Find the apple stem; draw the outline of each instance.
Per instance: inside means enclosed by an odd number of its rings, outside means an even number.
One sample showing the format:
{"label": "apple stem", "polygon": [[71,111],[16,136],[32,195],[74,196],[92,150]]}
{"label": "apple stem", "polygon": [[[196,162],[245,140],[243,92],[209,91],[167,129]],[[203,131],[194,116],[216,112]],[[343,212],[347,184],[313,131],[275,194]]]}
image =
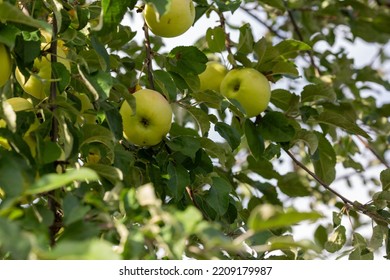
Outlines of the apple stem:
{"label": "apple stem", "polygon": [[149,29],[145,21],[143,28],[145,38],[144,43],[146,51],[145,66],[146,64],[147,71],[147,75],[149,83],[149,87],[154,90],[155,88],[153,76],[152,59],[153,56],[151,47],[149,33]]}

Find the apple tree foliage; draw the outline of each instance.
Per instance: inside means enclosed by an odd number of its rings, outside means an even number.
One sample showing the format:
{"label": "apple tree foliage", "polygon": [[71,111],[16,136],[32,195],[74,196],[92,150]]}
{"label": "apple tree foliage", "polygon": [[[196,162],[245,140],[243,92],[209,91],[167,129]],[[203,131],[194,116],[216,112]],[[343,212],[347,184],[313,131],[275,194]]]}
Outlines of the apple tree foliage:
{"label": "apple tree foliage", "polygon": [[[389,1],[353,0],[337,1],[269,0],[194,0],[196,7],[195,27],[203,17],[218,17],[195,41],[168,49],[163,38],[154,35],[142,24],[127,26],[123,18],[141,18],[144,3],[153,3],[163,15],[171,0],[123,1],[32,0],[28,1],[0,0],[0,42],[10,50],[13,66],[23,69],[25,75],[33,75],[33,60],[55,49],[41,51],[41,32],[52,31],[52,42],[63,40],[71,71],[53,59],[50,96],[40,101],[24,93],[13,74],[0,91],[0,117],[7,124],[0,128],[0,137],[9,144],[0,147],[0,259],[56,259],[60,258],[87,259],[180,259],[184,257],[199,259],[291,259],[338,258],[361,259],[390,258],[390,187],[389,150],[390,138],[390,104],[381,101],[390,90],[389,73],[383,66],[389,60],[390,10]],[[265,75],[273,86],[271,101],[266,111],[257,117],[246,119],[240,107],[213,91],[199,91],[199,75],[210,57],[220,59],[228,68],[253,67]],[[125,141],[119,108],[124,99],[134,105],[132,94],[139,86],[158,90],[172,105],[174,117],[170,132],[160,144],[152,147],[137,147]],[[350,56],[347,48],[335,48],[340,36],[350,43],[365,42],[376,46],[373,63],[358,66]],[[14,111],[6,100],[13,97],[28,98],[33,104],[33,109]],[[81,93],[85,94],[92,106],[82,109]],[[238,12],[244,15],[238,23],[229,19]],[[355,199],[354,192],[368,195],[365,201]],[[263,34],[254,33],[256,27],[262,27]],[[138,34],[145,40],[135,40]]]}

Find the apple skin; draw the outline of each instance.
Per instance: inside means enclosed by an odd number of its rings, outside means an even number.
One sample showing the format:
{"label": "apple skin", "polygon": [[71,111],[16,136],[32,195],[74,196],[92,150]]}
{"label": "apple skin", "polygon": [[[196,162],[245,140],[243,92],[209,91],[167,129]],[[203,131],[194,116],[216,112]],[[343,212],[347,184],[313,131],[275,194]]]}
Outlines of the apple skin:
{"label": "apple skin", "polygon": [[38,99],[44,99],[48,94],[50,85],[51,73],[51,64],[47,57],[43,57],[41,58],[37,58],[34,60],[33,69],[34,74],[27,79],[17,67],[15,71],[15,75],[16,79],[25,92]]}
{"label": "apple skin", "polygon": [[229,99],[233,99],[239,102],[242,107],[245,111],[246,117],[250,118],[258,115],[266,109],[270,101],[271,93],[270,85],[267,79],[263,74],[252,68],[241,68],[229,71],[223,80],[220,87],[220,93]]}
{"label": "apple skin", "polygon": [[12,71],[12,66],[11,59],[10,55],[8,51],[4,45],[0,43],[0,59],[1,63],[0,72],[0,87],[4,86],[7,81],[8,81]]}
{"label": "apple skin", "polygon": [[124,133],[124,137],[130,142],[139,146],[153,146],[161,142],[171,128],[172,116],[172,109],[170,105],[163,95],[156,91],[148,89],[143,89],[134,93],[133,95],[135,99],[136,109],[134,113],[128,102],[124,101],[120,109],[120,113],[122,117]]}
{"label": "apple skin", "polygon": [[208,90],[213,90],[219,92],[220,90],[220,85],[222,81],[228,72],[226,67],[220,63],[216,61],[211,61],[207,62],[205,71],[200,74],[199,75],[200,85],[200,89],[201,91]]}
{"label": "apple skin", "polygon": [[167,11],[161,17],[158,13],[153,4],[146,4],[144,12],[144,16],[146,23],[151,31],[158,36],[170,38],[172,37],[176,37],[184,33],[191,27],[194,22],[195,18],[195,8],[192,0],[172,0],[170,5]]}

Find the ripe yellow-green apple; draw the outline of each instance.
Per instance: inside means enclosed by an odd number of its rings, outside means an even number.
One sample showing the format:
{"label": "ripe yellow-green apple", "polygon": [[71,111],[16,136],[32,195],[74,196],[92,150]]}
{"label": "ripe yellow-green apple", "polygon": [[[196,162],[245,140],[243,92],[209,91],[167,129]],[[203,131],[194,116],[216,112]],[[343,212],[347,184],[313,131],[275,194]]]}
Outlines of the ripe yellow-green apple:
{"label": "ripe yellow-green apple", "polygon": [[[15,73],[16,80],[19,82],[24,91],[38,99],[42,99],[49,95],[49,91],[51,79],[51,54],[45,54],[47,55],[40,58],[36,58],[34,62],[31,75],[28,79],[22,74],[18,67],[16,68]],[[62,63],[67,69],[69,72],[71,69],[70,63],[67,58],[66,49],[64,46],[64,42],[58,39],[57,44],[57,62]],[[51,42],[51,34],[46,31],[42,30],[41,31],[42,38],[41,49],[43,52],[47,52],[50,50]]]}
{"label": "ripe yellow-green apple", "polygon": [[211,61],[207,62],[205,71],[199,75],[200,85],[200,89],[201,91],[206,90],[213,90],[219,92],[220,88],[220,85],[222,81],[228,72],[226,67],[220,63],[216,61]]}
{"label": "ripe yellow-green apple", "polygon": [[0,70],[0,87],[4,86],[4,85],[8,80],[11,74],[12,69],[11,58],[9,53],[7,49],[4,45],[0,43],[0,63],[1,61]]}
{"label": "ripe yellow-green apple", "polygon": [[168,101],[159,92],[148,89],[143,89],[134,93],[133,95],[135,99],[135,113],[127,101],[124,101],[120,109],[120,113],[122,117],[124,133],[124,137],[130,142],[139,146],[152,146],[157,144],[162,141],[162,140],[170,130],[172,118],[172,109]]}
{"label": "ripe yellow-green apple", "polygon": [[17,67],[15,71],[15,75],[16,79],[25,92],[38,99],[43,99],[48,95],[50,86],[51,76],[51,65],[50,60],[46,57],[42,57],[40,58],[36,58],[33,65],[32,72],[29,78],[26,78]]}
{"label": "ripe yellow-green apple", "polygon": [[[33,104],[28,100],[20,97],[14,97],[6,100],[11,106],[13,110],[13,111],[17,112],[26,110],[31,109],[33,108]],[[0,146],[4,147],[5,149],[10,150],[11,148],[7,139],[2,137],[0,137]],[[0,128],[5,128],[7,125],[5,121],[6,120],[0,119]]]}
{"label": "ripe yellow-green apple", "polygon": [[[7,139],[3,137],[0,137],[0,146],[8,150],[12,149],[11,148]],[[5,128],[7,125],[5,120],[1,119],[0,120],[0,128]]]}
{"label": "ripe yellow-green apple", "polygon": [[144,11],[144,15],[146,23],[151,31],[156,35],[163,37],[175,37],[180,35],[184,33],[191,27],[194,22],[195,18],[195,8],[192,0],[172,0],[170,5],[163,15],[160,15],[153,4],[147,4]]}
{"label": "ripe yellow-green apple", "polygon": [[237,101],[245,111],[245,115],[250,118],[258,115],[266,109],[270,101],[271,93],[270,85],[266,77],[258,71],[252,68],[242,68],[238,69],[234,69],[228,72],[222,81],[220,87],[220,93],[229,99],[232,99]]}

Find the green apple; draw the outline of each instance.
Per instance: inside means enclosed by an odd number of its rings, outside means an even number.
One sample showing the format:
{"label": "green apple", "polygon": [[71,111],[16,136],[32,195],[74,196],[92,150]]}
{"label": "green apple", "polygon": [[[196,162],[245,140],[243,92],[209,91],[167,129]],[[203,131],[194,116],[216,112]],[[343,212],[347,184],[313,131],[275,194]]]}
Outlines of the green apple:
{"label": "green apple", "polygon": [[135,113],[127,101],[124,101],[120,109],[120,113],[122,117],[124,133],[124,137],[130,142],[139,146],[152,146],[157,144],[162,141],[162,140],[170,130],[172,119],[172,109],[170,105],[163,95],[156,91],[148,89],[143,89],[134,93],[133,95],[135,99]]}
{"label": "green apple", "polygon": [[270,85],[267,79],[263,74],[252,68],[241,68],[229,71],[221,83],[220,89],[220,93],[229,99],[232,99],[237,101],[245,111],[247,117],[252,117],[256,116],[265,110],[269,103],[271,95],[271,90]]}
{"label": "green apple", "polygon": [[[38,99],[42,99],[49,95],[49,91],[51,79],[51,54],[45,54],[47,55],[35,59],[33,64],[32,73],[28,79],[22,74],[18,67],[16,68],[15,73],[16,80],[19,82],[24,91]],[[69,72],[71,69],[70,63],[67,58],[66,49],[62,40],[57,40],[57,62],[62,63],[67,69]],[[41,46],[41,50],[45,53],[50,50],[51,42],[51,34],[46,31],[41,30],[41,37],[42,41]]]}
{"label": "green apple", "polygon": [[195,18],[195,8],[192,0],[172,0],[168,8],[164,14],[160,16],[153,4],[147,4],[144,11],[144,15],[146,23],[152,32],[156,35],[163,37],[175,37],[180,35],[187,31],[191,27],[194,22]]}
{"label": "green apple", "polygon": [[49,92],[51,77],[51,65],[50,61],[46,56],[41,58],[36,58],[33,65],[32,72],[33,72],[27,80],[18,67],[17,69],[16,67],[15,74],[16,79],[25,92],[31,95],[40,100],[48,96]]}
{"label": "green apple", "polygon": [[208,90],[213,90],[219,92],[220,88],[220,85],[222,81],[228,72],[226,67],[220,63],[216,61],[211,61],[207,62],[205,71],[199,75],[200,85],[200,89],[201,91]]}
{"label": "green apple", "polygon": [[8,81],[11,74],[12,68],[11,58],[9,53],[5,46],[4,45],[0,43],[0,60],[1,64],[0,69],[0,87],[4,86],[7,81]]}

